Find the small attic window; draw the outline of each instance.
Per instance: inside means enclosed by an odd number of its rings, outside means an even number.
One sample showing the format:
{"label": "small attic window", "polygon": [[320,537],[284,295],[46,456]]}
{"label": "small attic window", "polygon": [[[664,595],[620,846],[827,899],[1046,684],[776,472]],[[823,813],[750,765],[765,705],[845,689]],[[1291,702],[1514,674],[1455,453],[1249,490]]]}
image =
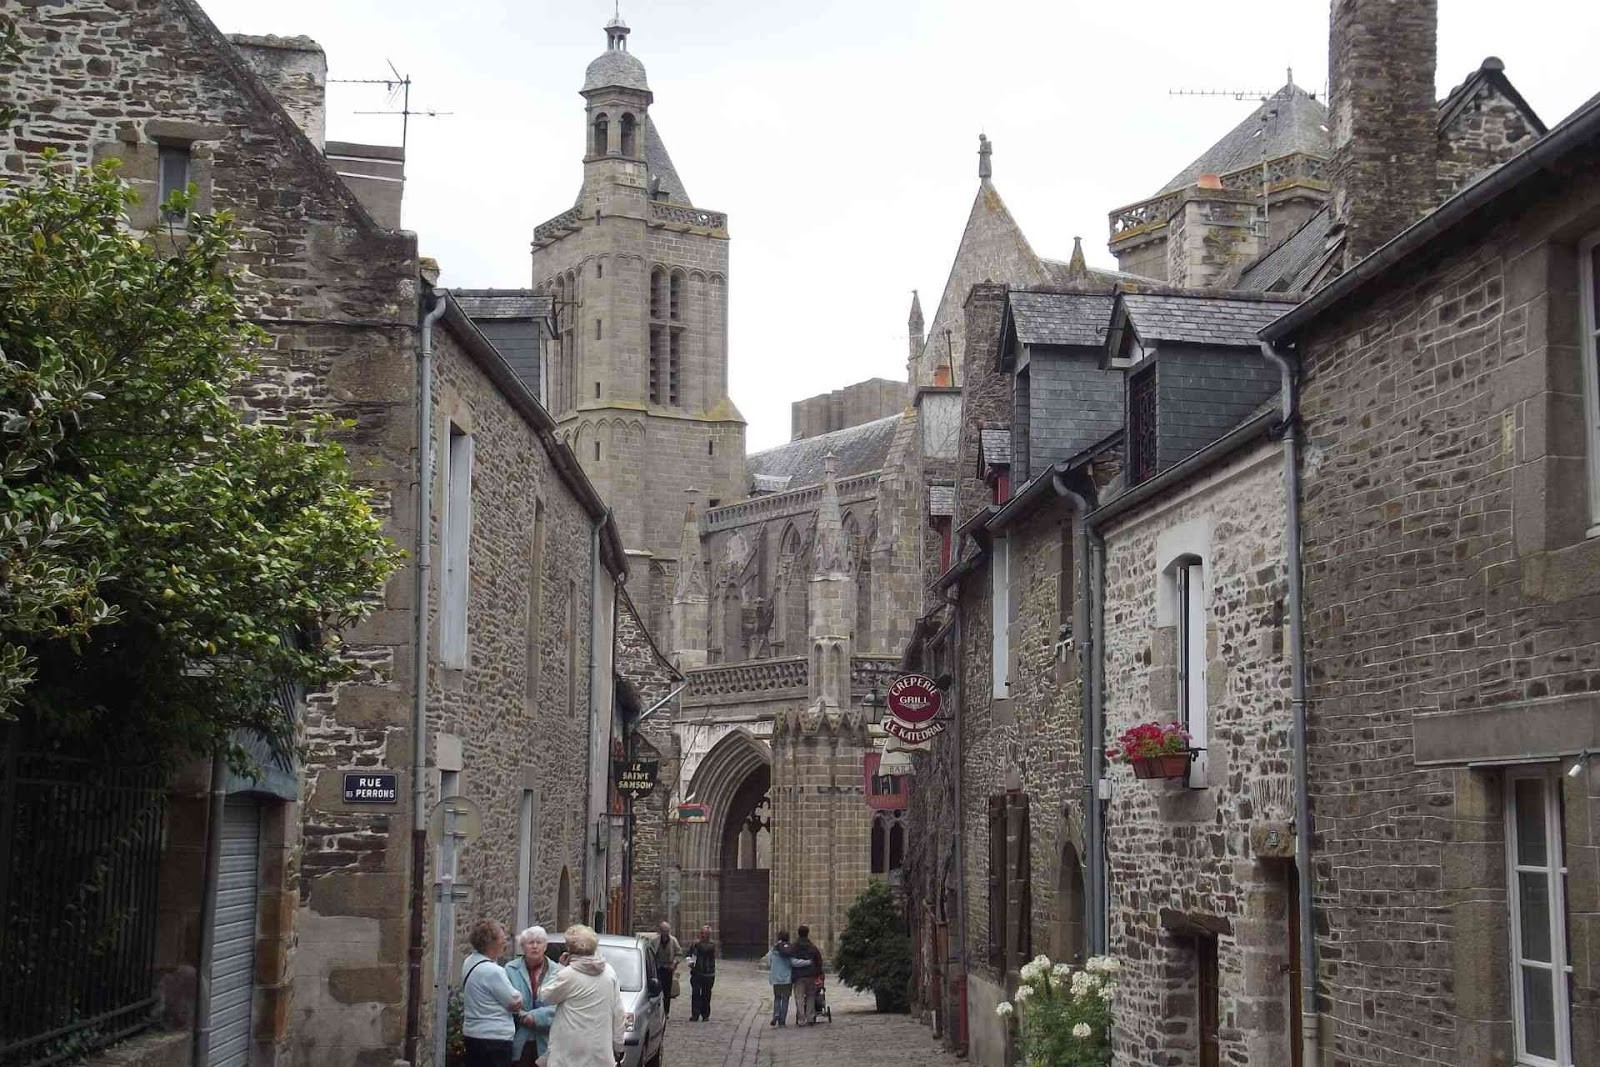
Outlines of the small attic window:
{"label": "small attic window", "polygon": [[[159,200],[164,205],[172,194],[185,192],[190,184],[191,151],[189,146],[161,145],[158,150]],[[162,221],[182,226],[186,217],[186,211],[169,211],[162,209]]]}

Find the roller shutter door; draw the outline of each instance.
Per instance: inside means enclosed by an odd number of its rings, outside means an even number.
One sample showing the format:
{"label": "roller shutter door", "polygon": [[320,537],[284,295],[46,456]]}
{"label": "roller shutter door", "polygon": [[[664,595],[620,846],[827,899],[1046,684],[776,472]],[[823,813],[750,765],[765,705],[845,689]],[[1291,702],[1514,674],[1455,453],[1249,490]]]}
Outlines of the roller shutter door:
{"label": "roller shutter door", "polygon": [[209,1062],[214,1067],[247,1067],[250,1057],[254,954],[257,914],[260,809],[257,803],[249,799],[231,798],[225,804],[211,980],[212,1033]]}

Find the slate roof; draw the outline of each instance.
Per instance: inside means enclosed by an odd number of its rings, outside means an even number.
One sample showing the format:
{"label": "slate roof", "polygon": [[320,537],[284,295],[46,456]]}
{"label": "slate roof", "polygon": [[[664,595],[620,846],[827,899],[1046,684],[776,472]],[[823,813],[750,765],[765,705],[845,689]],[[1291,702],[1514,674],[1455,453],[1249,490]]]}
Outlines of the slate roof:
{"label": "slate roof", "polygon": [[652,118],[647,115],[645,121],[645,153],[648,175],[660,179],[660,187],[664,196],[674,202],[692,206],[692,201],[676,171],[670,156]]}
{"label": "slate roof", "polygon": [[831,451],[836,457],[836,478],[842,480],[883,468],[902,416],[898,414],[860,425],[787,443],[749,456],[746,460],[746,471],[751,477],[788,478],[787,488],[796,489],[823,482],[825,457]]}
{"label": "slate roof", "polygon": [[497,320],[541,318],[550,315],[553,309],[553,298],[547,295],[540,295],[529,289],[451,289],[451,294],[469,318],[476,320],[493,319]]}
{"label": "slate roof", "polygon": [[1203,173],[1226,174],[1262,160],[1263,142],[1258,133],[1264,129],[1266,158],[1271,159],[1298,152],[1325,158],[1333,155],[1326,106],[1290,81],[1254,110],[1248,117],[1183,170],[1162,186],[1155,195],[1192,185]]}
{"label": "slate roof", "polygon": [[981,429],[980,434],[980,448],[981,462],[987,466],[1009,466],[1012,458],[1011,430],[1007,429]]}
{"label": "slate roof", "polygon": [[1111,294],[1075,293],[1049,293],[1013,291],[1009,294],[1010,310],[1019,343],[1031,345],[1066,345],[1097,346],[1103,343],[1111,315],[1113,300]]}
{"label": "slate roof", "polygon": [[1325,207],[1308,218],[1300,228],[1264,255],[1245,268],[1239,279],[1237,288],[1254,291],[1291,292],[1304,288],[1300,277],[1320,258],[1326,247],[1331,220],[1331,209]]}
{"label": "slate roof", "polygon": [[642,62],[624,49],[607,49],[587,66],[583,92],[614,86],[649,92],[645,68]]}
{"label": "slate roof", "polygon": [[954,516],[956,509],[956,486],[952,485],[930,484],[928,488],[928,513],[933,516]]}
{"label": "slate roof", "polygon": [[1123,293],[1120,299],[1140,339],[1146,342],[1163,341],[1256,348],[1259,330],[1282,315],[1291,305],[1281,302],[1194,295]]}

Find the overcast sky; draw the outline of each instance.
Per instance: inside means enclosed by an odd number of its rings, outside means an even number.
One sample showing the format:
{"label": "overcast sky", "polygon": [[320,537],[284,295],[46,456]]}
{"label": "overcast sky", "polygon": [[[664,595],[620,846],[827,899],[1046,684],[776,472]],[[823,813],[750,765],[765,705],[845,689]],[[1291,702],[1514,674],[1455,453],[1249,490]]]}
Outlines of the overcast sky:
{"label": "overcast sky", "polygon": [[[1327,1],[1135,0],[623,0],[632,53],[645,63],[655,99],[650,111],[695,204],[730,214],[731,393],[748,422],[751,451],[788,440],[790,401],[869,377],[904,378],[910,291],[920,289],[930,322],[977,185],[977,133],[994,141],[994,181],[1038,253],[1064,259],[1080,234],[1092,265],[1115,265],[1105,248],[1109,210],[1147,197],[1252,110],[1256,100],[1169,96],[1169,89],[1276,90],[1292,66],[1296,83],[1323,95],[1327,63]],[[223,31],[312,35],[326,48],[331,78],[383,78],[390,62],[413,77],[412,106],[453,114],[412,120],[404,221],[454,286],[528,287],[531,229],[570,206],[580,184],[584,115],[579,90],[587,63],[602,51],[613,0],[273,0],[200,0]],[[1441,0],[1438,81],[1441,96],[1492,53],[1549,126],[1599,89],[1591,49],[1600,36],[1600,5],[1588,0],[1520,0],[1512,20],[1502,0]],[[327,130],[331,139],[398,144],[400,118],[355,114],[392,107],[381,86],[332,85]]]}

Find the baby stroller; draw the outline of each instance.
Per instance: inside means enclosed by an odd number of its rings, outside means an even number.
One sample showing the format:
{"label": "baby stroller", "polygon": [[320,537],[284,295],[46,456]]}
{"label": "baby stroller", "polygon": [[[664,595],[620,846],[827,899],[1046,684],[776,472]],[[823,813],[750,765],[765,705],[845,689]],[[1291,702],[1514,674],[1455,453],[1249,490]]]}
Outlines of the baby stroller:
{"label": "baby stroller", "polygon": [[814,1015],[813,1022],[824,1017],[831,1023],[831,1008],[827,1005],[824,977],[820,973],[815,979]]}

